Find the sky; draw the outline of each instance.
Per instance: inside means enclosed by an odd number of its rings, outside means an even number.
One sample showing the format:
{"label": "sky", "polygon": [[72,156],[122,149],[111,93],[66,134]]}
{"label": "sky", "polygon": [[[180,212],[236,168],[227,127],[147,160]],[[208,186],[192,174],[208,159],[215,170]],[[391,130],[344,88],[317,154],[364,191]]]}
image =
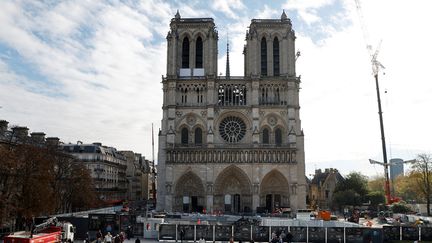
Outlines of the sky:
{"label": "sky", "polygon": [[432,53],[432,33],[430,29],[432,2],[427,0],[360,0],[360,15],[354,0],[300,0],[266,1],[250,0],[184,1],[134,0],[116,1],[70,0],[58,1],[14,1],[2,0],[0,4],[0,119],[9,121],[10,125],[27,126],[31,132],[45,132],[48,137],[59,137],[64,143],[97,142],[123,150],[132,150],[152,160],[152,123],[155,131],[155,150],[157,154],[157,134],[162,118],[162,76],[166,74],[166,37],[171,19],[178,9],[182,17],[213,17],[219,33],[219,71],[224,76],[226,56],[225,52],[227,35],[230,42],[231,76],[243,75],[243,48],[246,30],[253,18],[280,18],[283,9],[291,20],[297,37],[296,48],[302,53],[296,63],[297,75],[301,75],[300,112],[305,138],[306,176],[311,176],[315,169],[336,168],[344,175],[355,171],[371,177],[383,175],[383,168],[378,165],[370,165],[368,159],[382,161],[382,154],[376,92],[367,43],[372,51],[379,50],[378,59],[384,66],[379,76],[388,157],[410,160],[420,153],[431,153],[432,123],[431,104],[432,82],[429,71]]}

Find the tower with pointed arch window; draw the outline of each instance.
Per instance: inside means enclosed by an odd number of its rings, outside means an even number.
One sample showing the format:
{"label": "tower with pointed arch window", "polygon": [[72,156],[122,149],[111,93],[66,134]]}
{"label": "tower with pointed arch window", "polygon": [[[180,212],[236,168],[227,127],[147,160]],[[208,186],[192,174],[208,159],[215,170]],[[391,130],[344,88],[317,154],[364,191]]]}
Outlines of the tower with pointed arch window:
{"label": "tower with pointed arch window", "polygon": [[299,98],[300,80],[295,71],[295,35],[290,20],[283,11],[280,19],[253,19],[246,34],[246,40],[244,48],[244,76],[219,76],[217,64],[218,42],[218,33],[212,18],[182,18],[178,11],[170,24],[170,30],[167,36],[167,72],[162,81],[163,87],[163,113],[161,130],[159,134],[157,201],[157,209],[178,212],[219,212],[230,213],[271,212],[279,208],[291,209],[293,212],[306,207],[306,191],[304,147],[304,135],[301,127]]}

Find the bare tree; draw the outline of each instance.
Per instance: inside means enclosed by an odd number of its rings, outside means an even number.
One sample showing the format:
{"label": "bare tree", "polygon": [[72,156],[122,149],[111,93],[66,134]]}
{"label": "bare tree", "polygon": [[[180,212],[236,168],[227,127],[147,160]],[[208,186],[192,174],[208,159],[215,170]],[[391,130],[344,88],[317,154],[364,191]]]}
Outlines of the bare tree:
{"label": "bare tree", "polygon": [[429,217],[431,215],[430,210],[431,197],[432,187],[431,183],[432,181],[432,160],[430,155],[426,154],[419,154],[416,160],[413,164],[413,169],[419,173],[420,173],[420,176],[417,181],[419,188],[420,191],[424,198],[425,198],[427,207],[427,213]]}
{"label": "bare tree", "polygon": [[64,153],[56,147],[43,146],[27,143],[0,143],[0,225],[6,224],[10,225],[14,221],[17,228],[21,228],[27,220],[37,216],[70,211],[76,209],[84,209],[93,206],[96,195],[93,190],[92,180],[89,172],[85,166],[79,163],[73,162],[74,158],[69,155]]}

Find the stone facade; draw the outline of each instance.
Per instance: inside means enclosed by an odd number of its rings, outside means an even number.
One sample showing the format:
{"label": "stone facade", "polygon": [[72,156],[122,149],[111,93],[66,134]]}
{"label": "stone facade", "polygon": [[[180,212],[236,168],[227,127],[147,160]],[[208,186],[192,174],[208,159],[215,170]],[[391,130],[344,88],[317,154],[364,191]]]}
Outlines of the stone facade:
{"label": "stone facade", "polygon": [[127,193],[128,187],[126,175],[127,162],[126,157],[113,147],[104,146],[100,143],[86,144],[79,143],[75,144],[62,144],[61,147],[63,151],[70,154],[75,158],[75,162],[83,163],[89,171],[94,183],[96,192],[97,192],[100,199],[109,203],[115,203],[127,199]]}
{"label": "stone facade", "polygon": [[128,186],[127,193],[127,201],[147,201],[149,198],[149,182],[149,177],[151,174],[151,169],[149,163],[149,161],[145,159],[145,157],[138,153],[134,153],[133,151],[119,151],[126,159],[126,177]]}
{"label": "stone facade", "polygon": [[311,207],[315,209],[319,208],[324,210],[331,209],[334,191],[336,187],[337,183],[343,181],[344,179],[337,169],[331,168],[327,169],[323,172],[321,169],[315,170],[315,174],[310,184],[309,196]]}
{"label": "stone facade", "polygon": [[300,79],[295,72],[295,35],[290,21],[283,12],[281,19],[253,19],[246,35],[246,44],[244,49],[245,63],[245,76],[238,77],[226,76],[217,76],[218,35],[212,18],[182,18],[178,12],[170,24],[170,30],[167,36],[167,73],[163,80],[163,114],[161,130],[159,134],[157,210],[193,212],[199,211],[233,213],[264,211],[272,211],[278,208],[289,208],[294,211],[298,209],[306,208],[306,194],[307,186],[305,177],[304,138],[299,115],[299,99]]}

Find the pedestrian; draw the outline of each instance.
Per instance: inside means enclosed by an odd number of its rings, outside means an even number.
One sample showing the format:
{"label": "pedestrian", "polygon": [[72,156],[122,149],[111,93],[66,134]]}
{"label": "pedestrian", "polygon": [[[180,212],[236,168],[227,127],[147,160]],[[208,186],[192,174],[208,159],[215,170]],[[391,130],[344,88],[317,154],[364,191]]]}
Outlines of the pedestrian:
{"label": "pedestrian", "polygon": [[128,240],[130,240],[131,237],[133,237],[133,233],[132,228],[131,226],[128,226],[126,230],[126,235]]}
{"label": "pedestrian", "polygon": [[121,243],[120,235],[118,234],[117,234],[114,239],[114,243]]}
{"label": "pedestrian", "polygon": [[288,243],[290,243],[292,241],[293,237],[292,233],[288,231],[286,236],[287,240]]}
{"label": "pedestrian", "polygon": [[124,232],[120,232],[120,237],[119,235],[120,241],[122,243],[123,243],[125,239],[125,233]]}
{"label": "pedestrian", "polygon": [[180,230],[180,237],[181,243],[183,243],[184,235],[185,237],[185,232],[183,228]]}
{"label": "pedestrian", "polygon": [[234,241],[233,237],[231,237],[229,242],[232,243],[234,243]]}
{"label": "pedestrian", "polygon": [[273,231],[271,235],[271,239],[270,243],[279,243],[278,235],[277,235],[275,231],[274,232]]}
{"label": "pedestrian", "polygon": [[276,238],[277,234],[276,236],[276,232],[273,231],[271,235],[272,240],[273,239]]}
{"label": "pedestrian", "polygon": [[102,241],[103,234],[102,233],[100,229],[96,234],[97,243],[101,243]]}
{"label": "pedestrian", "polygon": [[105,238],[104,242],[107,243],[111,243],[112,241],[112,236],[109,231],[105,236]]}
{"label": "pedestrian", "polygon": [[281,231],[281,233],[279,237],[279,242],[282,243],[283,243],[285,238],[286,238],[286,235],[284,231]]}
{"label": "pedestrian", "polygon": [[90,236],[88,230],[85,235],[85,238],[84,243],[90,243]]}
{"label": "pedestrian", "polygon": [[138,238],[136,238],[135,243],[141,243],[140,239]]}

